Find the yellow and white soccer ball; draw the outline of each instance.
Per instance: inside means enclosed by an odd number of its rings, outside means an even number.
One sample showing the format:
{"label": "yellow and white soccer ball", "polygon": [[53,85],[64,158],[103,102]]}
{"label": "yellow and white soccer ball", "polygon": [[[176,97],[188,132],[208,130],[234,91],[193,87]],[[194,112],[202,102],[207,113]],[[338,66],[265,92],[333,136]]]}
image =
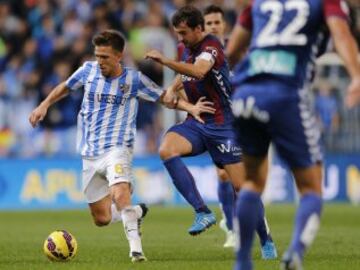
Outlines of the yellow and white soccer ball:
{"label": "yellow and white soccer ball", "polygon": [[43,249],[45,254],[50,260],[55,261],[68,261],[72,259],[76,255],[77,251],[77,242],[72,234],[64,230],[56,230],[49,235],[45,241]]}

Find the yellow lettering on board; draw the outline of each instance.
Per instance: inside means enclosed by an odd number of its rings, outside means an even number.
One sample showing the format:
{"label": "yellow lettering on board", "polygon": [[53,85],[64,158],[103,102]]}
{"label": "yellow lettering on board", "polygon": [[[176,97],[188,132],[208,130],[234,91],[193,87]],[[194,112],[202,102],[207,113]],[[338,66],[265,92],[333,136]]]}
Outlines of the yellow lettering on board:
{"label": "yellow lettering on board", "polygon": [[22,201],[27,202],[33,200],[33,199],[42,200],[46,199],[46,193],[44,193],[44,190],[41,179],[41,176],[39,172],[35,170],[31,170],[26,174],[24,183],[22,189],[21,195],[20,196]]}
{"label": "yellow lettering on board", "polygon": [[53,170],[48,170],[46,173],[46,178],[45,176],[46,182],[46,190],[49,197],[49,200],[53,201],[56,199],[56,195],[60,192],[62,191],[61,184],[62,186],[62,175],[61,170],[57,170],[55,169]]}
{"label": "yellow lettering on board", "polygon": [[64,184],[67,191],[68,198],[72,201],[75,202],[79,202],[84,201],[84,196],[82,191],[80,187],[80,189],[78,189],[77,180],[77,176],[75,172],[68,171],[70,172],[67,172],[64,178]]}
{"label": "yellow lettering on board", "polygon": [[84,198],[81,190],[78,190],[77,185],[77,181],[76,174],[70,171],[70,172],[62,170],[49,170],[46,175],[46,188],[49,195],[49,200],[55,200],[57,195],[62,192],[65,193],[68,198],[72,201],[76,202],[83,201]]}
{"label": "yellow lettering on board", "polygon": [[353,203],[358,204],[360,203],[360,173],[359,169],[355,166],[354,167],[353,165],[348,167],[346,172],[347,186],[347,194],[349,198]]}

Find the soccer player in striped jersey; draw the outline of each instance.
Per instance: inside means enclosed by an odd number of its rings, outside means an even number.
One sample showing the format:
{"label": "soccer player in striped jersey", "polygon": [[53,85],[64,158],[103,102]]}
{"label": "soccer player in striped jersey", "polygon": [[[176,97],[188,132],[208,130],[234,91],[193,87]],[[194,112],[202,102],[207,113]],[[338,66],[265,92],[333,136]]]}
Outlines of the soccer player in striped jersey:
{"label": "soccer player in striped jersey", "polygon": [[[175,92],[184,88],[189,101],[194,104],[202,96],[213,102],[216,110],[214,115],[204,114],[204,124],[194,121],[190,115],[183,123],[173,126],[166,134],[160,147],[160,155],[177,189],[195,210],[195,219],[188,232],[192,235],[200,234],[216,222],[215,217],[204,202],[196,187],[193,177],[182,161],[180,157],[198,155],[204,152],[208,151],[215,165],[226,170],[236,190],[240,189],[244,178],[241,160],[241,150],[236,142],[236,138],[232,126],[233,117],[231,111],[229,97],[232,91],[229,82],[229,70],[221,42],[215,36],[206,34],[204,30],[204,18],[199,10],[190,6],[186,6],[175,13],[171,20],[180,42],[184,43],[185,49],[182,54],[182,62],[168,59],[157,51],[148,52],[147,57],[167,66],[179,73],[170,89]],[[268,233],[265,222],[258,222],[264,243],[273,241]],[[173,92],[168,92],[170,100]]]}
{"label": "soccer player in striped jersey", "polygon": [[[122,66],[121,61],[125,44],[122,34],[114,30],[106,30],[94,36],[93,42],[96,61],[86,62],[64,82],[60,83],[30,115],[29,120],[34,128],[45,116],[49,107],[72,91],[83,89],[84,93],[81,109],[78,115],[78,151],[82,154],[83,166],[82,184],[85,196],[96,226],[104,226],[117,221],[122,221],[129,244],[131,261],[136,262],[146,260],[142,248],[140,233],[141,222],[147,211],[145,204],[131,206],[132,158],[133,148],[136,129],[136,118],[139,98],[150,101],[163,103],[164,90],[159,87],[140,72],[136,70]],[[211,114],[214,110],[211,103],[201,99],[195,106],[179,99],[176,104],[171,103],[165,104],[171,107],[177,107],[193,114],[195,118],[201,121],[200,114],[204,112]]]}
{"label": "soccer player in striped jersey", "polygon": [[[204,202],[196,187],[193,177],[180,158],[184,156],[198,155],[208,150],[216,165],[224,167],[235,175],[237,168],[241,167],[240,158],[240,149],[234,142],[234,135],[230,124],[232,120],[230,105],[230,84],[228,76],[229,72],[220,41],[214,35],[205,35],[204,30],[204,20],[200,11],[192,6],[185,6],[177,11],[172,18],[172,23],[177,34],[179,41],[185,45],[181,57],[183,62],[174,61],[166,58],[159,52],[154,50],[147,53],[146,57],[167,66],[179,73],[170,89],[172,93],[184,89],[189,102],[194,103],[202,96],[213,102],[216,110],[215,115],[203,114],[204,125],[194,121],[190,115],[183,123],[176,125],[169,129],[164,138],[160,147],[160,155],[177,189],[195,210],[195,219],[188,232],[192,235],[197,235],[216,223],[216,219],[214,215]],[[242,177],[238,175],[233,179],[240,183]],[[168,98],[172,98],[169,93]]]}
{"label": "soccer player in striped jersey", "polygon": [[313,80],[315,71],[315,59],[324,52],[330,34],[333,39],[335,46],[349,73],[351,80],[346,101],[349,107],[360,102],[360,64],[358,60],[359,50],[349,28],[346,3],[340,0],[252,0],[242,13],[228,43],[228,56],[236,58],[237,52],[250,45],[246,59],[235,68],[233,82],[236,88],[233,98],[233,111],[238,132],[238,138],[242,148],[246,174],[246,181],[239,195],[236,208],[237,224],[239,231],[239,245],[235,270],[252,270],[251,250],[256,225],[261,218],[262,209],[260,197],[267,179],[268,153],[269,143],[273,142],[279,154],[288,164],[292,171],[301,196],[296,216],[291,244],[282,259],[281,269],[290,270],[303,270],[303,260],[305,252],[313,242],[319,228],[322,208],[322,153],[319,145],[320,131],[316,123],[310,95],[310,85]]}

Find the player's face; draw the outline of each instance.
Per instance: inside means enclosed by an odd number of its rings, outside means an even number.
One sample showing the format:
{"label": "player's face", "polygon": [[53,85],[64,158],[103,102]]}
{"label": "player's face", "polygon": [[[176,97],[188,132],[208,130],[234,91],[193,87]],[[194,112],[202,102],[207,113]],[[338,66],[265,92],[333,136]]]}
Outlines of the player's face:
{"label": "player's face", "polygon": [[99,64],[102,75],[106,77],[111,77],[116,75],[118,71],[120,61],[122,57],[122,53],[113,49],[111,46],[95,46],[95,56],[98,63]]}
{"label": "player's face", "polygon": [[216,36],[220,39],[223,39],[223,37],[225,30],[225,22],[221,13],[211,13],[204,16],[205,24],[205,31],[206,33],[210,33]]}
{"label": "player's face", "polygon": [[185,22],[181,22],[177,27],[174,27],[174,31],[176,32],[177,36],[179,42],[183,42],[186,47],[191,47],[198,43],[201,39],[202,35],[202,31],[201,26],[198,26],[193,29],[188,26],[187,26]]}

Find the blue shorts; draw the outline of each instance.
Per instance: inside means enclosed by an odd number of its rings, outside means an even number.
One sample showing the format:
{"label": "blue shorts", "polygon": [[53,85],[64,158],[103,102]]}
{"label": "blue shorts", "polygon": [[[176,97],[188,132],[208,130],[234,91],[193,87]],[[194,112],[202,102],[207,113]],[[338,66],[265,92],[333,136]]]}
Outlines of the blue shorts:
{"label": "blue shorts", "polygon": [[288,164],[292,168],[304,168],[312,166],[318,162],[322,161],[322,153],[320,145],[320,131],[312,106],[311,97],[308,89],[299,91],[285,86],[283,84],[263,83],[249,83],[239,86],[234,93],[232,106],[235,120],[234,124],[238,139],[244,153],[250,155],[259,156],[267,154],[270,142],[273,142],[279,154]]}
{"label": "blue shorts", "polygon": [[241,150],[237,142],[235,133],[233,129],[232,125],[205,125],[191,118],[170,128],[167,132],[175,132],[188,140],[192,145],[192,152],[187,156],[195,156],[208,151],[213,161],[218,168],[223,168],[224,165],[236,163],[241,161]]}

